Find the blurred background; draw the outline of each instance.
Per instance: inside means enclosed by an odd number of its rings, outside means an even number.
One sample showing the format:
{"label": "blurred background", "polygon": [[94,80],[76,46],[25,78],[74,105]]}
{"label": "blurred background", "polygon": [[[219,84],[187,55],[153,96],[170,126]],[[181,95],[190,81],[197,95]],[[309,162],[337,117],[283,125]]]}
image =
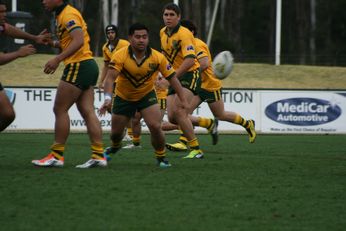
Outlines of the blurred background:
{"label": "blurred background", "polygon": [[[332,66],[346,66],[346,15],[344,11],[346,7],[346,0],[282,0],[281,58],[281,64],[325,65]],[[256,63],[275,63],[276,5],[277,0],[220,0],[210,45],[213,55],[223,50],[231,50],[237,62]],[[101,46],[105,41],[104,24],[113,23],[119,26],[120,38],[126,38],[129,25],[135,22],[142,22],[150,28],[151,46],[160,49],[159,32],[163,26],[162,15],[162,7],[167,3],[173,1],[160,0],[69,0],[68,2],[80,10],[86,20],[91,38],[91,46],[95,56],[102,56]],[[5,0],[9,12],[8,17],[11,24],[15,24],[20,18],[28,23],[25,29],[32,33],[38,33],[45,28],[52,28],[52,15],[46,12],[39,1],[17,0],[17,13],[12,12],[12,0]],[[198,35],[202,40],[207,41],[216,0],[180,0],[179,4],[182,9],[182,18],[193,20],[199,28]],[[0,42],[0,50],[5,51],[11,49],[12,42],[2,38]],[[57,52],[49,48],[39,47],[39,53],[52,53]]]}

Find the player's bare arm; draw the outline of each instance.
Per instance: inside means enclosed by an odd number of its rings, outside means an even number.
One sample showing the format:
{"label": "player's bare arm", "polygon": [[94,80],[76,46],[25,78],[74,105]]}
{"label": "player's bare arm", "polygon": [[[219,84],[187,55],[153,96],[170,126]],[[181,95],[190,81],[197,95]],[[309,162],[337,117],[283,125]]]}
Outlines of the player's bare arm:
{"label": "player's bare arm", "polygon": [[105,78],[104,85],[104,95],[105,97],[104,102],[99,111],[99,115],[103,115],[108,111],[110,110],[112,102],[113,89],[114,83],[119,74],[119,72],[112,68],[109,68],[109,69]]}
{"label": "player's bare arm", "polygon": [[104,84],[107,73],[109,68],[108,69],[109,61],[104,61],[104,65],[102,69],[101,75],[98,85],[99,88],[102,89],[104,88]]}
{"label": "player's bare arm", "polygon": [[181,102],[181,106],[183,109],[187,109],[189,108],[189,104],[185,96],[183,88],[180,83],[175,74],[169,81],[169,82],[171,86],[175,91],[179,98]]}
{"label": "player's bare arm", "polygon": [[208,68],[209,64],[209,59],[206,55],[206,57],[199,58],[198,61],[200,65],[200,68],[201,72],[202,72]]}
{"label": "player's bare arm", "polygon": [[31,40],[38,44],[42,44],[47,45],[47,43],[50,39],[51,38],[51,34],[46,31],[48,30],[45,30],[38,35],[33,35],[19,29],[9,24],[7,24],[6,27],[5,34],[11,37],[24,39]]}
{"label": "player's bare arm", "polygon": [[186,57],[180,66],[176,71],[176,77],[179,78],[184,74],[193,66],[195,62],[193,57]]}
{"label": "player's bare arm", "polygon": [[30,44],[25,46],[20,47],[17,51],[12,52],[3,54],[0,54],[0,65],[3,65],[12,61],[18,58],[27,56],[36,53],[36,50],[33,45]]}
{"label": "player's bare arm", "polygon": [[47,62],[43,71],[47,74],[53,74],[58,67],[60,62],[69,57],[79,50],[84,44],[84,38],[83,31],[80,29],[74,29],[70,34],[72,40],[69,46],[62,52],[58,55]]}

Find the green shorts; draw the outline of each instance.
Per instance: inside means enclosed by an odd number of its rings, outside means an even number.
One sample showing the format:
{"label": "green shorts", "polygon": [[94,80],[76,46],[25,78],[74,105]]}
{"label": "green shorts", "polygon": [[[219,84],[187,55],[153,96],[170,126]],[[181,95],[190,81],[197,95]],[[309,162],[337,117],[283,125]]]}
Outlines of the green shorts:
{"label": "green shorts", "polygon": [[167,99],[165,98],[160,98],[162,99],[158,99],[158,102],[160,106],[160,110],[166,110],[167,108]]}
{"label": "green shorts", "polygon": [[203,102],[212,103],[218,101],[222,98],[222,89],[220,88],[219,90],[213,91],[211,92],[201,88],[198,94],[202,101]]}
{"label": "green shorts", "polygon": [[88,59],[90,60],[85,60],[80,62],[68,64],[65,68],[61,80],[70,83],[74,85],[82,90],[87,90],[90,86],[94,86],[96,85],[99,73],[98,65],[96,63],[94,59]]}
{"label": "green shorts", "polygon": [[153,105],[158,103],[155,91],[153,90],[143,97],[141,100],[137,101],[129,101],[125,100],[118,96],[115,96],[113,103],[112,110],[113,114],[123,115],[129,117],[133,117],[137,111],[141,112],[140,111]]}
{"label": "green shorts", "polygon": [[[200,70],[198,69],[191,72],[187,72],[182,76],[179,78],[180,84],[181,82],[182,87],[186,88],[193,92],[194,95],[198,95],[198,93],[200,90],[201,85],[201,81]],[[176,94],[173,88],[171,87],[169,87],[168,95]]]}

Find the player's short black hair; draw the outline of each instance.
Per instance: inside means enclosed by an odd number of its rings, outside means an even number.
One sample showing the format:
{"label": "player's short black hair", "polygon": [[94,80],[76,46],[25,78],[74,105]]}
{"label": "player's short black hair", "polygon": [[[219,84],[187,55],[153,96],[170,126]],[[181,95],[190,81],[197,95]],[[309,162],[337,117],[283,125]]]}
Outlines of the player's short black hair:
{"label": "player's short black hair", "polygon": [[118,34],[118,27],[112,24],[108,25],[107,25],[105,29],[105,33],[107,34],[107,32],[112,31],[114,31],[117,36]]}
{"label": "player's short black hair", "polygon": [[5,1],[4,0],[0,0],[0,5],[5,5]]}
{"label": "player's short black hair", "polygon": [[193,35],[196,36],[197,34],[197,28],[195,24],[191,21],[186,19],[184,19],[180,21],[180,24],[185,27],[189,29],[192,33],[193,31]]}
{"label": "player's short black hair", "polygon": [[166,4],[163,8],[163,12],[166,10],[171,10],[175,12],[178,16],[181,15],[181,10],[179,6],[177,4],[173,3],[170,3]]}
{"label": "player's short black hair", "polygon": [[128,34],[131,35],[129,36],[133,35],[136,30],[146,30],[149,34],[149,30],[144,24],[140,23],[136,23],[132,24],[129,28]]}

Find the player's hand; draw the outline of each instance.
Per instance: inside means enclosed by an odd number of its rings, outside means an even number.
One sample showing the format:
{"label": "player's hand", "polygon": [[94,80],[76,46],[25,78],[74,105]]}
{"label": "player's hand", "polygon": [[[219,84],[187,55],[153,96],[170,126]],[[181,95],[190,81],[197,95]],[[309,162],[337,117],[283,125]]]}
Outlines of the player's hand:
{"label": "player's hand", "polygon": [[111,100],[105,100],[103,104],[99,110],[98,111],[98,115],[100,116],[104,116],[106,113],[107,112],[111,113]]}
{"label": "player's hand", "polygon": [[36,36],[35,42],[38,44],[48,45],[52,42],[52,38],[51,33],[49,33],[47,29],[44,29],[40,34]]}
{"label": "player's hand", "polygon": [[155,81],[155,86],[157,89],[161,89],[163,90],[168,88],[169,87],[169,83],[166,79],[161,76],[163,75],[159,75]]}
{"label": "player's hand", "polygon": [[20,47],[18,51],[17,50],[19,57],[23,57],[34,54],[35,52],[36,54],[36,50],[33,45],[29,44],[30,45],[27,45]]}
{"label": "player's hand", "polygon": [[56,70],[58,67],[60,62],[57,57],[55,57],[53,58],[47,62],[44,68],[44,73],[49,74],[53,74]]}

